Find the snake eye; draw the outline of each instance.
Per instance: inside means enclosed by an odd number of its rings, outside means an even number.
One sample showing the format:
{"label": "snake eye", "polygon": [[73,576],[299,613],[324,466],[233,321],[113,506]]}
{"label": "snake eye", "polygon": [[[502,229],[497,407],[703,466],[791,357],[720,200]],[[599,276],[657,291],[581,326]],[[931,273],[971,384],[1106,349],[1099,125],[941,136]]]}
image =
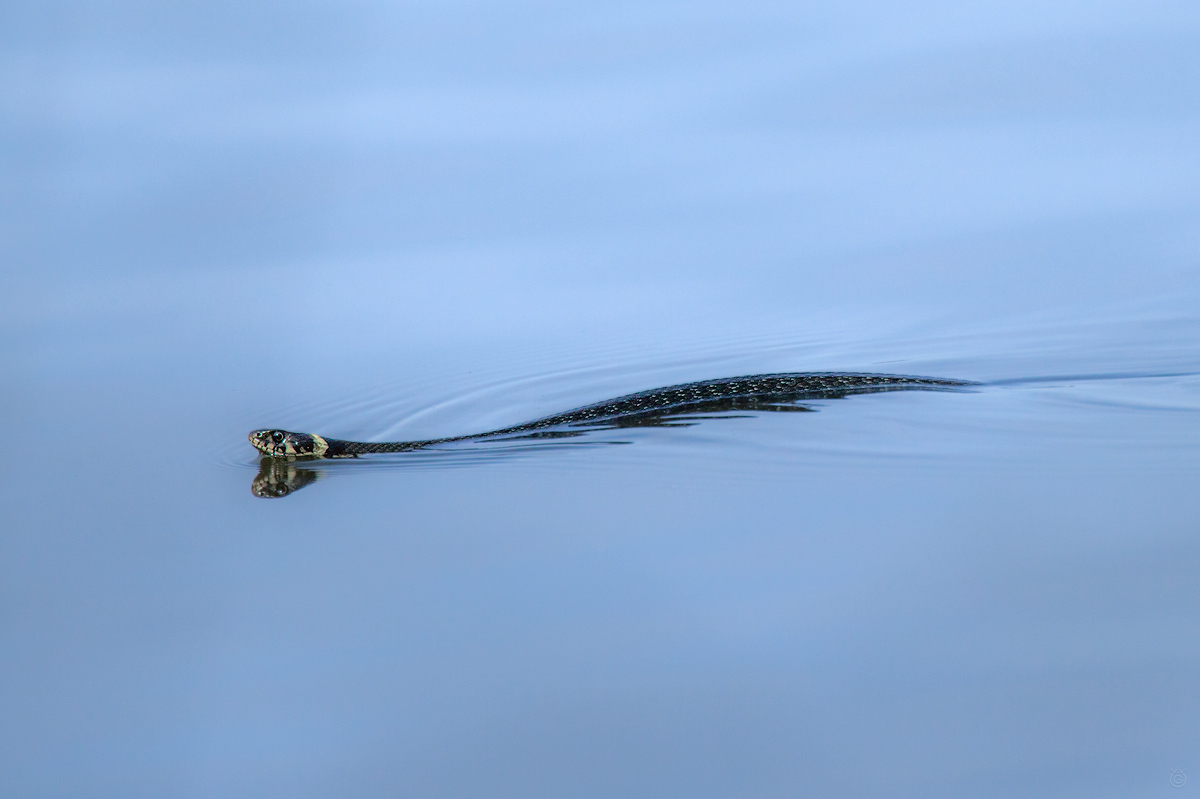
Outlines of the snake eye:
{"label": "snake eye", "polygon": [[276,431],[271,434],[272,440],[276,443],[281,443],[284,437],[281,431]]}

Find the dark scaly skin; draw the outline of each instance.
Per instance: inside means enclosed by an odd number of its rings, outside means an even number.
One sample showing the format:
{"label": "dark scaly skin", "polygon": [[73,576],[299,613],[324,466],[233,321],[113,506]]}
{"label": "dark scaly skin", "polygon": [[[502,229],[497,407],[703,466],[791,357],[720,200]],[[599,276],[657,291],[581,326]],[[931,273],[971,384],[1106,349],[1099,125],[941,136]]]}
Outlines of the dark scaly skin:
{"label": "dark scaly skin", "polygon": [[813,410],[797,403],[807,400],[835,399],[858,394],[905,390],[957,390],[975,384],[965,381],[895,375],[851,373],[783,373],[717,379],[670,386],[631,394],[510,427],[477,434],[407,442],[355,442],[279,430],[258,430],[249,434],[250,442],[268,458],[298,459],[345,458],[366,454],[407,452],[447,443],[519,437],[545,437],[580,434],[569,429],[554,433],[553,428],[602,429],[645,426],[667,426],[685,424],[698,416],[746,411],[806,411]]}

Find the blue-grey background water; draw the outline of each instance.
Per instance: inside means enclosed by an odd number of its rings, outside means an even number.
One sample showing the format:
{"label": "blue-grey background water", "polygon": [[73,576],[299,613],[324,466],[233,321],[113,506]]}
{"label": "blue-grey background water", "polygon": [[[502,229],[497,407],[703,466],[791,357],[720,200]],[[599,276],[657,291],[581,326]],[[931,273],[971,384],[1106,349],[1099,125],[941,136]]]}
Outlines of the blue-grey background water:
{"label": "blue-grey background water", "polygon": [[[1200,8],[1193,2],[819,3],[739,2],[143,3],[9,3],[0,8],[0,346],[5,448],[0,485],[0,781],[9,797],[372,797],[1197,796],[1200,783]],[[771,414],[601,435],[592,445],[534,449],[492,458],[412,457],[320,465],[320,480],[280,500],[250,494],[258,464],[245,433],[266,425],[376,441],[477,432],[657,385],[744,374],[819,370],[883,372],[980,380],[970,393],[888,393],[824,402],[816,414]]]}

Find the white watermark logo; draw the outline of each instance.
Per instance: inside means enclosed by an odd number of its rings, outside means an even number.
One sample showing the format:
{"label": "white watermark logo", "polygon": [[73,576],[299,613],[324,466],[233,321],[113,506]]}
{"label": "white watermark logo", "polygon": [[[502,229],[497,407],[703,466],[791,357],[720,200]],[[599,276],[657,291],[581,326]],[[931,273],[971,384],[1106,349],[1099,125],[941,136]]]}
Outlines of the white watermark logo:
{"label": "white watermark logo", "polygon": [[1181,769],[1173,769],[1170,774],[1170,784],[1175,788],[1183,788],[1187,781],[1187,776],[1185,771]]}

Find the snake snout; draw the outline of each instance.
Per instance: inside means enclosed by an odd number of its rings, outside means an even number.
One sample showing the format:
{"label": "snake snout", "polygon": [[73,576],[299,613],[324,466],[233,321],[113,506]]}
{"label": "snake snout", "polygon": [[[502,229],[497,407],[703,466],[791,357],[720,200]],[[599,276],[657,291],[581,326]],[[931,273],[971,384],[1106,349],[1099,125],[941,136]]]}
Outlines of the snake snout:
{"label": "snake snout", "polygon": [[250,443],[263,454],[270,456],[276,456],[280,454],[280,448],[287,437],[285,431],[264,429],[252,431],[248,436]]}

